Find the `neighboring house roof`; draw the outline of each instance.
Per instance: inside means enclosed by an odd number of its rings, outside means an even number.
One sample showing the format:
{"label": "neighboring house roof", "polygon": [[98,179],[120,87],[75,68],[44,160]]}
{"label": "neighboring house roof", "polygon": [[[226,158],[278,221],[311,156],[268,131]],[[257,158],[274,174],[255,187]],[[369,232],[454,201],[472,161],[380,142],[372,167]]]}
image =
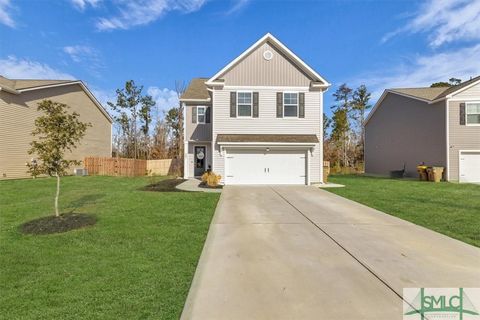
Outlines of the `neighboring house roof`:
{"label": "neighboring house roof", "polygon": [[317,135],[301,135],[275,134],[217,134],[217,141],[219,144],[234,143],[318,143],[319,141]]}
{"label": "neighboring house roof", "polygon": [[437,99],[444,98],[459,91],[463,89],[465,89],[471,85],[473,85],[478,82],[480,81],[480,76],[477,76],[456,86],[453,86],[448,88],[435,99]]}
{"label": "neighboring house roof", "polygon": [[428,87],[430,88],[400,88],[390,89],[389,91],[396,93],[398,93],[420,99],[432,101],[436,99],[439,95],[449,88],[450,87],[438,87],[432,88]]}
{"label": "neighboring house roof", "polygon": [[433,87],[405,88],[400,88],[386,89],[373,108],[369,114],[365,121],[365,125],[366,125],[380,105],[388,93],[396,94],[411,98],[425,102],[429,104],[435,103],[451,97],[453,95],[467,89],[472,86],[480,82],[480,76],[478,76],[473,78],[458,85],[450,87]]}
{"label": "neighboring house roof", "polygon": [[208,101],[210,100],[210,96],[206,86],[205,83],[208,79],[206,78],[195,78],[193,79],[192,79],[184,93],[181,95],[180,100],[183,101]]}
{"label": "neighboring house roof", "polygon": [[0,89],[13,94],[20,94],[23,92],[44,89],[53,87],[70,85],[79,84],[83,91],[87,94],[97,107],[108,120],[112,123],[114,121],[111,117],[96,98],[81,80],[49,80],[27,79],[10,79],[0,76]]}
{"label": "neighboring house roof", "polygon": [[268,33],[260,39],[236,58],[228,64],[222,69],[218,72],[205,83],[208,85],[215,85],[219,84],[220,80],[219,78],[235,66],[247,56],[256,49],[260,46],[267,41],[284,54],[299,68],[309,76],[313,82],[312,86],[319,87],[323,87],[328,88],[331,84],[327,81],[308,65],[276,38],[272,34]]}

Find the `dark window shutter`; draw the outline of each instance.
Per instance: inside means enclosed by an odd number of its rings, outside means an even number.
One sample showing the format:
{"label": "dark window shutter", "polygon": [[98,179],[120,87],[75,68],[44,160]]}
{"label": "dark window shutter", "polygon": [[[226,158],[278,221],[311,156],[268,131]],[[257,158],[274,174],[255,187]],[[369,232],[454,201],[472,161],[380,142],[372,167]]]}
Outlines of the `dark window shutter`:
{"label": "dark window shutter", "polygon": [[253,116],[254,118],[258,118],[259,116],[259,93],[257,92],[253,92]]}
{"label": "dark window shutter", "polygon": [[276,112],[277,118],[282,118],[283,116],[283,93],[281,92],[277,92],[277,99],[276,104],[277,108]]}
{"label": "dark window shutter", "polygon": [[460,110],[459,108],[460,116],[460,125],[466,125],[466,116],[465,103],[460,103]]}
{"label": "dark window shutter", "polygon": [[236,117],[236,92],[230,92],[230,117]]}
{"label": "dark window shutter", "polygon": [[206,121],[204,122],[209,123],[211,122],[211,107],[206,107],[205,115]]}
{"label": "dark window shutter", "polygon": [[299,93],[299,118],[305,118],[305,93]]}
{"label": "dark window shutter", "polygon": [[197,107],[192,107],[192,123],[197,123]]}

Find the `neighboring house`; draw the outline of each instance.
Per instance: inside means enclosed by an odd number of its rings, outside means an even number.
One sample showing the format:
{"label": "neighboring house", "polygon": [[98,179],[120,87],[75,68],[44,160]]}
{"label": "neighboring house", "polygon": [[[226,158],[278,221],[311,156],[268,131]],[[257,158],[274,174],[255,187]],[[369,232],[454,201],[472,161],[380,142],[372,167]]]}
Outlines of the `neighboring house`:
{"label": "neighboring house", "polygon": [[46,99],[70,105],[69,113],[75,111],[80,114],[80,120],[92,124],[87,130],[85,137],[74,151],[66,154],[67,159],[83,160],[85,156],[111,156],[111,137],[112,119],[88,89],[81,81],[61,80],[13,80],[0,76],[0,179],[19,178],[28,177],[26,163],[36,156],[28,154],[30,143],[34,138],[31,133],[34,128],[34,122],[37,117],[44,114],[36,110],[38,103]]}
{"label": "neighboring house", "polygon": [[184,137],[185,155],[184,172],[185,178],[199,177],[209,168],[221,175],[223,184],[308,184],[322,182],[323,151],[321,142],[323,135],[323,94],[330,84],[271,34],[267,34],[254,44],[211,78],[194,78],[180,99],[184,107]]}
{"label": "neighboring house", "polygon": [[416,167],[420,163],[445,167],[444,178],[449,181],[470,182],[480,182],[480,77],[476,77],[457,86],[436,88],[416,88],[390,89],[385,91],[367,118],[365,125],[365,172],[371,174],[388,175],[390,171],[402,169],[405,163],[407,176],[417,176]]}

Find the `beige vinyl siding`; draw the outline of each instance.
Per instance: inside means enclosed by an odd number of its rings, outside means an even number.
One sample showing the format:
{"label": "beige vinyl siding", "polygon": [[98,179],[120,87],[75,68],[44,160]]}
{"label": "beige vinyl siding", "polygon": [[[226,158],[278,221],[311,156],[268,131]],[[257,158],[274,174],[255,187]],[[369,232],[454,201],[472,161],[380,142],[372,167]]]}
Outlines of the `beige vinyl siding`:
{"label": "beige vinyl siding", "polygon": [[445,108],[444,100],[432,105],[425,102],[391,93],[388,93],[367,124],[365,135],[366,142],[365,147],[365,167],[366,173],[380,175],[389,175],[390,171],[402,169],[405,162],[406,166],[406,175],[412,177],[417,176],[416,167],[419,163],[424,162],[429,165],[446,166],[446,151]]}
{"label": "beige vinyl siding", "polygon": [[[460,125],[460,105],[461,101],[449,101],[449,162],[450,166],[449,175],[449,180],[454,181],[459,181],[459,150],[480,150],[480,126],[474,126]],[[464,91],[464,97],[476,97],[480,102],[480,85],[475,88],[472,88],[474,93],[468,92],[471,90]],[[479,90],[478,94],[475,93],[476,90]],[[454,99],[458,99],[457,95]]]}
{"label": "beige vinyl siding", "polygon": [[[224,78],[226,86],[301,86],[308,87],[311,80],[298,68],[293,64],[279,51],[267,42],[263,44],[243,59],[234,67],[218,78]],[[273,58],[268,61],[263,58],[263,54],[266,50],[270,50],[273,54]]]}
{"label": "beige vinyl siding", "polygon": [[79,112],[82,122],[90,122],[93,126],[87,129],[86,135],[77,149],[66,156],[70,159],[82,160],[86,156],[111,156],[111,124],[79,85],[75,84],[66,86],[29,91],[16,95],[0,92],[0,179],[4,178],[23,178],[29,176],[26,172],[25,162],[29,161],[33,156],[28,154],[29,144],[33,139],[31,133],[34,127],[34,121],[41,113],[37,111],[37,103],[46,99],[70,105],[70,112]]}
{"label": "beige vinyl siding", "polygon": [[[259,92],[259,118],[230,118],[230,91],[226,90],[215,90],[213,94],[214,100],[214,128],[213,137],[215,141],[217,134],[316,134],[319,140],[322,141],[321,122],[321,113],[322,107],[321,92],[309,91],[300,91],[305,93],[305,118],[276,118],[276,94],[277,90],[271,89],[254,90]],[[320,144],[316,144],[313,154],[310,157],[310,183],[320,182],[321,156]],[[214,170],[224,177],[224,161],[225,157],[220,154],[219,146],[215,143],[215,148],[213,154]]]}
{"label": "beige vinyl siding", "polygon": [[194,176],[194,147],[197,146],[205,146],[206,148],[206,167],[208,170],[208,166],[212,166],[212,160],[211,143],[201,143],[189,142],[188,147],[188,151],[187,155],[188,159],[187,163],[188,167],[188,178],[193,178]]}
{"label": "beige vinyl siding", "polygon": [[[193,104],[189,103],[186,107],[186,136],[188,141],[211,141],[212,137],[212,124],[210,123],[201,124],[192,122],[192,109],[197,106],[205,106],[207,107],[211,105],[198,103],[199,104]],[[212,114],[211,119],[212,121]]]}
{"label": "beige vinyl siding", "polygon": [[480,83],[477,84],[457,94],[453,95],[453,98],[456,99],[472,99],[470,98],[479,99],[480,101]]}

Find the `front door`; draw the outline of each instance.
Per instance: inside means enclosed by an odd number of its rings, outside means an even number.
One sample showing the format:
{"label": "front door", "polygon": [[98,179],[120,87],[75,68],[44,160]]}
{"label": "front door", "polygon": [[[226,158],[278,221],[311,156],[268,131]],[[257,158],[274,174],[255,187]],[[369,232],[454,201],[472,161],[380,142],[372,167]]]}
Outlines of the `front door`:
{"label": "front door", "polygon": [[201,146],[195,146],[194,149],[194,175],[196,176],[200,176],[205,172],[206,148],[207,147]]}

